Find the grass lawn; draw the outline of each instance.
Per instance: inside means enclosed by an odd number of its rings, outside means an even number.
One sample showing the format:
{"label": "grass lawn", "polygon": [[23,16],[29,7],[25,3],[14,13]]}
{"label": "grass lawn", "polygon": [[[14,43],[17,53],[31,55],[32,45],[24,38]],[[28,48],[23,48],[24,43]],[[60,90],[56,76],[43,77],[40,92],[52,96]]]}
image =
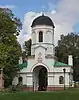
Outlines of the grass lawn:
{"label": "grass lawn", "polygon": [[46,92],[23,92],[9,93],[0,93],[0,100],[79,100],[79,89],[73,89],[71,90],[60,91]]}

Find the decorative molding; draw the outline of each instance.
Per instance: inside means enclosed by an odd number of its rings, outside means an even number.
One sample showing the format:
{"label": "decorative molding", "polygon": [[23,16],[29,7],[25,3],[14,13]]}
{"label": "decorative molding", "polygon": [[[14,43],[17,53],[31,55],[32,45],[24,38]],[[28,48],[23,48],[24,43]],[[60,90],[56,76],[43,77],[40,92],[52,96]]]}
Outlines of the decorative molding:
{"label": "decorative molding", "polygon": [[46,54],[48,55],[45,55],[45,58],[50,59],[48,58],[52,59],[55,59],[56,61],[57,57],[50,54]]}
{"label": "decorative molding", "polygon": [[33,48],[36,48],[34,49],[41,47],[45,49],[47,49],[47,48],[41,45],[38,46]]}
{"label": "decorative molding", "polygon": [[49,30],[48,31],[47,29],[46,34],[50,34],[48,33],[52,34],[53,32]]}
{"label": "decorative molding", "polygon": [[40,51],[38,55],[38,61],[37,59],[38,63],[40,63],[42,62],[42,53]]}
{"label": "decorative molding", "polygon": [[[56,46],[54,44],[50,43],[46,43],[42,42],[42,45],[45,44]],[[32,46],[41,44],[39,43],[36,43],[32,44]]]}
{"label": "decorative molding", "polygon": [[45,25],[37,25],[37,26],[32,28],[32,31],[40,29],[46,29],[54,31],[52,30],[54,30],[53,27]]}
{"label": "decorative molding", "polygon": [[31,72],[33,72],[33,69],[36,67],[41,65],[42,66],[46,68],[49,73],[50,71],[50,70],[48,66],[42,62],[41,63],[37,63],[33,65],[30,71]]}

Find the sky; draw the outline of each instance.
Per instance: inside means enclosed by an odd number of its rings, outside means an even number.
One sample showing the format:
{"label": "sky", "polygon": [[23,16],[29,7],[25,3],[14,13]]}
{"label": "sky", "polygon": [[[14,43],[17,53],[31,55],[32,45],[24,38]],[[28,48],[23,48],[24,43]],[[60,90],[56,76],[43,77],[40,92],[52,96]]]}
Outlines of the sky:
{"label": "sky", "polygon": [[30,27],[34,19],[42,14],[42,12],[46,13],[44,14],[50,17],[55,25],[55,34],[54,32],[55,36],[54,35],[55,44],[56,46],[59,39],[60,39],[60,35],[62,34],[66,35],[71,32],[79,32],[79,0],[0,0],[0,7],[2,8],[6,7],[4,8],[10,8],[17,17],[21,19],[23,26],[22,30],[21,31],[19,37],[18,35],[18,40],[22,46],[23,45],[25,40],[26,42],[31,36],[31,27]]}

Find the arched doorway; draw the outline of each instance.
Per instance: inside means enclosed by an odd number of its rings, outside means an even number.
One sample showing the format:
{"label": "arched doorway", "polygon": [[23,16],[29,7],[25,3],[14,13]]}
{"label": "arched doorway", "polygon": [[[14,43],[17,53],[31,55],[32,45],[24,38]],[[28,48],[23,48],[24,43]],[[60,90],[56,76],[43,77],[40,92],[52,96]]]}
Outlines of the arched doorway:
{"label": "arched doorway", "polygon": [[33,71],[33,81],[34,91],[38,90],[39,91],[46,91],[47,89],[47,80],[48,82],[47,75],[47,70],[44,66],[38,65],[40,66],[35,67]]}
{"label": "arched doorway", "polygon": [[47,89],[47,69],[44,67],[40,69],[39,74],[39,89],[37,90],[42,91],[46,91]]}

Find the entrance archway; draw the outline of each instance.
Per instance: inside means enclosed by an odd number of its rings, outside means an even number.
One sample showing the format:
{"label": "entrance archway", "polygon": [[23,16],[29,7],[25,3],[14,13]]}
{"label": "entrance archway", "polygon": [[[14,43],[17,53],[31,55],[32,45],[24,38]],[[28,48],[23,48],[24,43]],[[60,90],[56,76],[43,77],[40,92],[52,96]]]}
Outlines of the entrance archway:
{"label": "entrance archway", "polygon": [[33,71],[33,83],[34,91],[38,91],[36,90],[41,91],[46,91],[47,89],[47,80],[48,82],[47,75],[47,70],[44,66],[38,65],[40,66],[35,67]]}
{"label": "entrance archway", "polygon": [[44,67],[40,69],[39,74],[39,89],[37,90],[42,91],[48,90],[47,89],[47,69]]}

